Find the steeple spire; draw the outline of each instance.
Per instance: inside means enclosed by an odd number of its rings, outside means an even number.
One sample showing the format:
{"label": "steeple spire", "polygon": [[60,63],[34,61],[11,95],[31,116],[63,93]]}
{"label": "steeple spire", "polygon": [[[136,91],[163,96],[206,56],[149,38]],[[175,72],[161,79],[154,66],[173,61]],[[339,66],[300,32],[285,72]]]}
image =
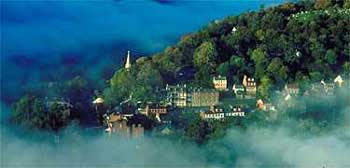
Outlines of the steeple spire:
{"label": "steeple spire", "polygon": [[128,49],[127,53],[127,57],[125,65],[125,69],[129,70],[131,66],[130,59],[130,52]]}

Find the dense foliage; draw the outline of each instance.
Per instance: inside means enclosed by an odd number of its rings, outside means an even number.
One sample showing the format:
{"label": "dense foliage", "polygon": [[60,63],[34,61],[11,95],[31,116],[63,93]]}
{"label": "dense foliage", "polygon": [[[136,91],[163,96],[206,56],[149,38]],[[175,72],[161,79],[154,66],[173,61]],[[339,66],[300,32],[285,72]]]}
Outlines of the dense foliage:
{"label": "dense foliage", "polygon": [[[331,79],[340,73],[348,77],[349,72],[350,34],[350,1],[327,1],[321,0],[316,2],[308,1],[301,1],[297,3],[287,3],[255,12],[249,12],[236,16],[230,16],[219,21],[215,21],[197,32],[183,36],[178,43],[151,57],[142,57],[136,60],[129,70],[123,69],[117,70],[109,82],[111,86],[104,90],[102,94],[97,92],[93,94],[92,87],[88,85],[88,81],[78,77],[66,82],[50,83],[32,90],[29,94],[18,101],[14,107],[13,117],[15,122],[31,127],[55,130],[66,125],[69,120],[89,116],[92,110],[91,105],[94,96],[103,96],[105,103],[112,107],[124,100],[129,99],[135,102],[159,101],[157,90],[167,84],[177,84],[177,71],[184,67],[193,67],[195,72],[193,80],[189,81],[190,85],[212,88],[211,77],[218,74],[227,77],[237,83],[241,80],[244,75],[254,76],[258,82],[258,96],[262,98],[269,98],[272,90],[281,88],[287,82],[297,82],[304,87],[308,82]],[[205,133],[209,131],[216,133],[210,137],[216,137],[221,134],[216,127],[211,127],[216,123],[208,123],[197,120],[186,128],[188,136],[192,137],[198,142],[202,142],[209,137]],[[63,114],[64,110],[60,107],[46,105],[45,97],[63,98],[74,106],[68,118]],[[188,130],[199,130],[203,132],[192,132]],[[236,123],[244,126],[244,123]]]}
{"label": "dense foliage", "polygon": [[[339,74],[347,75],[349,71],[350,16],[349,1],[301,1],[297,3],[288,3],[256,12],[249,12],[236,16],[230,16],[222,20],[213,22],[196,33],[185,35],[176,45],[169,47],[163,52],[156,54],[152,57],[138,59],[131,72],[127,73],[122,70],[116,72],[111,81],[111,90],[118,90],[116,94],[119,99],[129,97],[132,91],[135,99],[146,100],[153,100],[151,93],[145,97],[144,93],[148,93],[155,87],[160,87],[167,83],[171,84],[176,83],[176,70],[181,67],[190,66],[197,70],[194,79],[190,84],[206,87],[212,87],[211,76],[219,74],[231,78],[237,83],[244,74],[254,76],[259,82],[258,92],[260,97],[267,98],[273,87],[280,88],[286,83],[295,81],[301,84],[306,81],[318,81],[322,79],[332,79]],[[153,76],[151,80],[147,77]],[[132,80],[136,81],[137,85]]]}
{"label": "dense foliage", "polygon": [[14,113],[13,120],[18,124],[28,128],[44,129],[46,130],[57,131],[68,124],[70,113],[70,107],[68,104],[64,104],[58,101],[49,103],[42,100],[38,98],[31,96],[25,96],[16,103],[14,109]]}
{"label": "dense foliage", "polygon": [[43,129],[47,130],[58,131],[59,129],[68,125],[70,121],[76,119],[81,120],[81,118],[91,114],[92,109],[91,105],[93,93],[86,80],[78,76],[70,80],[62,82],[51,83],[42,83],[35,87],[35,89],[30,89],[27,94],[20,99],[14,104],[13,109],[12,120],[19,125],[29,128]]}

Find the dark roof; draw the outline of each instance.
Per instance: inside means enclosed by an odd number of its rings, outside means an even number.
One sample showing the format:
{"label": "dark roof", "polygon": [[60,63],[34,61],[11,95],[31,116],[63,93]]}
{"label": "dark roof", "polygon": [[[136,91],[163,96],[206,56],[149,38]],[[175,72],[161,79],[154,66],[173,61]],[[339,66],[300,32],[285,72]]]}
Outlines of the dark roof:
{"label": "dark roof", "polygon": [[299,89],[299,87],[297,83],[292,83],[294,84],[286,84],[286,87],[289,89]]}
{"label": "dark roof", "polygon": [[184,66],[186,67],[182,67],[178,69],[177,69],[176,73],[176,77],[177,81],[184,81],[193,79],[196,72],[195,68],[190,66]]}
{"label": "dark roof", "polygon": [[168,108],[165,106],[161,105],[158,103],[151,103],[146,105],[150,108]]}

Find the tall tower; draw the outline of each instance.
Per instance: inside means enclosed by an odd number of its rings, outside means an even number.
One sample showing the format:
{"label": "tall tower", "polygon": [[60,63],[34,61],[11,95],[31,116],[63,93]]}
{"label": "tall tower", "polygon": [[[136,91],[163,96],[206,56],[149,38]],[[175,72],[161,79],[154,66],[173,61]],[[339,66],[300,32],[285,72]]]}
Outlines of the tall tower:
{"label": "tall tower", "polygon": [[247,82],[247,77],[248,76],[244,75],[242,83],[244,87],[246,87],[248,83]]}
{"label": "tall tower", "polygon": [[130,59],[130,52],[128,49],[127,53],[127,57],[125,65],[125,68],[128,72],[131,66]]}

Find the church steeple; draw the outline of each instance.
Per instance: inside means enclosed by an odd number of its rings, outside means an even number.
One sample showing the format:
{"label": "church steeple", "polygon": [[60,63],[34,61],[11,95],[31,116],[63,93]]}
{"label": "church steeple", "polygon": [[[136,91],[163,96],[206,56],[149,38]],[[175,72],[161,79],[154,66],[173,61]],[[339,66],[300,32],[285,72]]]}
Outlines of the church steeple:
{"label": "church steeple", "polygon": [[131,66],[130,59],[130,52],[128,49],[127,53],[127,57],[125,65],[125,69],[129,70]]}

